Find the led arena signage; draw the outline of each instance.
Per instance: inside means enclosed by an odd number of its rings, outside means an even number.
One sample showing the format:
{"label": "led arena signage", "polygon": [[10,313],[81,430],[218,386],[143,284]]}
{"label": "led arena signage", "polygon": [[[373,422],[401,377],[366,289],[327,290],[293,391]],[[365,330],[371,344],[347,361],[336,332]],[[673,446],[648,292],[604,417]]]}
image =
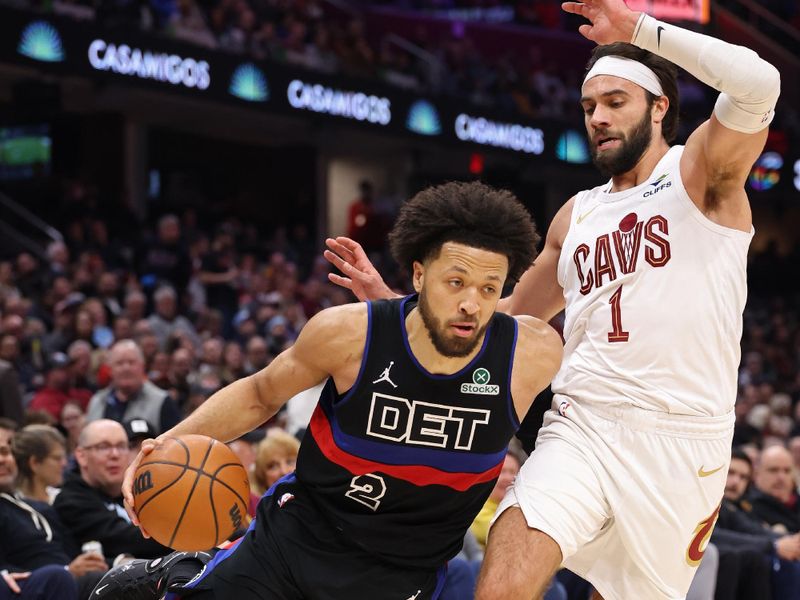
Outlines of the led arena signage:
{"label": "led arena signage", "polygon": [[175,86],[182,85],[188,88],[207,89],[211,84],[210,69],[208,62],[178,55],[132,48],[125,44],[116,45],[96,38],[89,46],[88,57],[92,68],[99,71],[111,71],[119,74],[168,83]]}
{"label": "led arena signage", "polygon": [[18,53],[34,60],[42,62],[62,62],[66,59],[60,35],[54,26],[45,21],[40,20],[29,24],[22,32],[17,49]]}
{"label": "led arena signage", "polygon": [[302,110],[308,110],[319,113],[386,126],[391,122],[391,103],[388,98],[356,92],[339,90],[319,84],[307,83],[295,78],[289,84],[287,90],[288,101],[292,108]]}
{"label": "led arena signage", "polygon": [[542,154],[544,150],[544,135],[543,130],[517,124],[503,123],[480,117],[475,117],[462,113],[455,118],[455,134],[461,140],[478,144],[498,147],[538,155]]}

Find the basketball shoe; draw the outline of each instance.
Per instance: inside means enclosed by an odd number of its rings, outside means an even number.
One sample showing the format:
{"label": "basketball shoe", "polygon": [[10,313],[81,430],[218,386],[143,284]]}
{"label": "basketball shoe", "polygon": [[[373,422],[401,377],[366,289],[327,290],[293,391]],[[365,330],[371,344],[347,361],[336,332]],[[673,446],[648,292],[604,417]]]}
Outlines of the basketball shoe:
{"label": "basketball shoe", "polygon": [[114,568],[107,572],[95,587],[90,597],[91,600],[111,599],[140,600],[159,600],[168,592],[189,581],[190,577],[180,582],[169,581],[169,570],[182,561],[195,561],[197,565],[197,574],[211,560],[212,554],[205,552],[188,552],[176,551],[166,556],[148,560],[142,559],[132,561]]}

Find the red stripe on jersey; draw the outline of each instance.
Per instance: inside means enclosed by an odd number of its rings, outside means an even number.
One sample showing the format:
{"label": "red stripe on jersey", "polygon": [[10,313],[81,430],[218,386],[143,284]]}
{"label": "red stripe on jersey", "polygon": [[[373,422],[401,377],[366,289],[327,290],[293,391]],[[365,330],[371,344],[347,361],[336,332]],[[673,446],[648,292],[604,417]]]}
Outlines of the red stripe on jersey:
{"label": "red stripe on jersey", "polygon": [[355,456],[339,448],[335,442],[330,424],[324,411],[319,406],[313,413],[310,423],[310,432],[321,451],[328,460],[346,469],[354,475],[360,475],[376,472],[380,472],[409,482],[417,486],[434,485],[442,485],[458,491],[465,491],[474,485],[490,481],[498,477],[502,469],[503,460],[491,469],[480,473],[453,473],[422,465],[393,465],[372,461]]}

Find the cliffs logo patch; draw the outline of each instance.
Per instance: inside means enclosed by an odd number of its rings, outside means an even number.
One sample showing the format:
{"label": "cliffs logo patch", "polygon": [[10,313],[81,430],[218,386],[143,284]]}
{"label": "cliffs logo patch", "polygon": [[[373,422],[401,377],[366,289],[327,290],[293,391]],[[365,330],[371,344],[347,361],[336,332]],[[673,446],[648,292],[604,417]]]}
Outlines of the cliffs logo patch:
{"label": "cliffs logo patch", "polygon": [[655,181],[650,183],[652,188],[644,193],[642,197],[648,197],[654,195],[664,189],[671,187],[672,181],[664,181],[668,174],[663,174]]}
{"label": "cliffs logo patch", "polygon": [[499,385],[489,383],[491,376],[488,370],[484,368],[477,368],[472,375],[472,383],[462,383],[461,388],[461,393],[484,395],[499,395]]}

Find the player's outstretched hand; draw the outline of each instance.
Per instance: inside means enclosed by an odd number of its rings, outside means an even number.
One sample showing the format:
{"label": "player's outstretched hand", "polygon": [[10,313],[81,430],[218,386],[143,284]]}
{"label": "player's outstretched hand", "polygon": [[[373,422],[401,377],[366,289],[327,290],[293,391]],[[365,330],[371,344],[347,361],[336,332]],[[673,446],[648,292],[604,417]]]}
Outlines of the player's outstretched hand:
{"label": "player's outstretched hand", "polygon": [[583,16],[592,23],[579,26],[579,32],[588,39],[602,45],[618,42],[630,42],[632,38],[639,17],[641,13],[632,11],[627,6],[623,0],[585,0],[581,2],[562,2],[562,9],[566,12]]}
{"label": "player's outstretched hand", "polygon": [[386,284],[367,256],[362,247],[359,243],[347,237],[341,236],[334,239],[330,238],[326,239],[326,244],[329,249],[324,251],[324,257],[340,271],[344,276],[333,273],[327,275],[330,281],[353,292],[360,301],[393,298],[397,296]]}
{"label": "player's outstretched hand", "polygon": [[122,491],[124,506],[133,524],[139,528],[145,538],[151,537],[141,525],[134,508],[133,486],[135,477],[135,473],[143,458],[149,454],[156,448],[160,446],[162,441],[154,439],[147,439],[142,442],[141,449],[139,453],[128,467],[125,473],[122,486]]}

